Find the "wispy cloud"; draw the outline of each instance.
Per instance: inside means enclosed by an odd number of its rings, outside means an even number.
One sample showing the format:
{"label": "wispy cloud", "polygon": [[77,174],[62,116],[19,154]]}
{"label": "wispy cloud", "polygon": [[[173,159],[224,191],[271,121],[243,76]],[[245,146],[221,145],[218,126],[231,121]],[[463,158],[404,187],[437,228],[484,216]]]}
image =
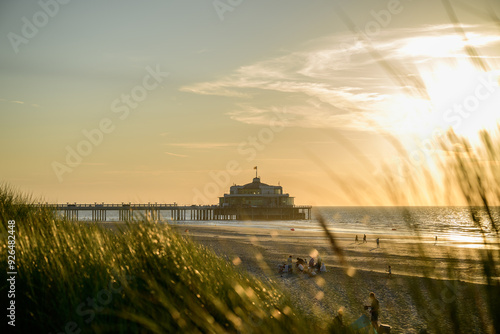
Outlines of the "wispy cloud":
{"label": "wispy cloud", "polygon": [[[366,131],[382,121],[391,123],[395,120],[387,119],[387,108],[398,104],[404,89],[411,92],[423,89],[418,65],[438,60],[463,59],[467,57],[466,46],[481,49],[481,57],[488,58],[497,57],[499,53],[494,51],[500,43],[500,35],[489,26],[467,25],[462,26],[467,32],[467,41],[455,33],[453,25],[443,25],[425,26],[415,29],[385,30],[370,41],[347,34],[330,36],[311,41],[302,48],[308,51],[295,52],[238,68],[231,74],[214,81],[198,83],[182,87],[181,90],[198,94],[226,96],[236,99],[235,109],[227,114],[233,119],[248,124],[268,124],[269,118],[278,111],[284,115],[290,126],[315,127],[339,127],[356,129]],[[372,56],[374,49],[397,70],[396,74],[384,72],[377,58]],[[428,98],[425,93],[414,97],[416,104],[423,105]]]}
{"label": "wispy cloud", "polygon": [[159,169],[152,170],[142,169],[138,169],[126,170],[115,170],[103,171],[102,174],[119,175],[133,175],[146,176],[151,175],[155,176],[164,175],[173,175],[178,176],[181,174],[196,174],[209,172],[211,170],[201,170],[197,169],[189,170],[184,169],[180,170],[167,170]]}
{"label": "wispy cloud", "polygon": [[89,162],[82,162],[81,165],[96,166],[104,166],[108,165],[108,163],[94,162],[95,163]]}
{"label": "wispy cloud", "polygon": [[191,149],[213,149],[218,148],[233,147],[237,147],[239,143],[235,143],[213,142],[196,142],[194,143],[169,143],[165,145],[169,146],[180,147]]}
{"label": "wispy cloud", "polygon": [[1,98],[0,97],[0,102],[4,102],[16,104],[28,106],[36,108],[40,108],[40,106],[39,104],[24,102],[26,101],[14,100],[9,100]]}
{"label": "wispy cloud", "polygon": [[187,155],[179,154],[174,153],[165,151],[164,153],[171,156],[179,157],[184,158],[188,157]]}

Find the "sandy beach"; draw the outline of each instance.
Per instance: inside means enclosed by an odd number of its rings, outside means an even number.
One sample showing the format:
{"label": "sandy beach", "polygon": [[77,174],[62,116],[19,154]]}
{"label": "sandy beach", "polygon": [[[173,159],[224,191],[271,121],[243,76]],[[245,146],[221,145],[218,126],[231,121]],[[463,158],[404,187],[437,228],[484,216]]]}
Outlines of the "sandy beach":
{"label": "sandy beach", "polygon": [[[354,234],[335,234],[335,239],[342,250],[347,266],[341,263],[338,255],[334,253],[325,233],[305,231],[290,231],[245,227],[180,224],[172,226],[181,233],[210,248],[236,265],[263,279],[272,281],[282,286],[302,309],[322,321],[330,321],[340,308],[344,308],[345,323],[350,323],[366,312],[362,306],[368,303],[368,295],[372,290],[377,296],[381,305],[380,321],[392,326],[393,333],[417,333],[431,322],[440,321],[440,314],[447,311],[446,305],[455,302],[459,305],[473,294],[477,302],[477,315],[473,315],[477,322],[478,333],[488,331],[480,327],[481,320],[489,317],[485,307],[481,307],[484,281],[480,259],[482,250],[470,248],[467,244],[440,240],[435,244],[433,239],[421,239],[409,236],[401,237],[382,235],[367,235],[367,243],[362,243],[363,233],[358,234],[360,242],[356,243]],[[313,277],[298,273],[279,274],[277,269],[291,254],[295,264],[297,256],[308,259],[318,251],[328,271]],[[415,298],[422,298],[427,309],[416,309]],[[392,268],[392,278],[386,272],[389,264]],[[451,329],[451,324],[443,323],[439,326]],[[380,248],[376,244],[376,237],[380,238]]]}

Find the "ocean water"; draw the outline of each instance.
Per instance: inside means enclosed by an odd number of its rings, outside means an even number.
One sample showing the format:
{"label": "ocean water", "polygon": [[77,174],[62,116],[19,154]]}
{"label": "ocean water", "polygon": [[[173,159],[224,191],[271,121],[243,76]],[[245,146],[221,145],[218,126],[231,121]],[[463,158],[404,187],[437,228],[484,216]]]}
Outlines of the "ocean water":
{"label": "ocean water", "polygon": [[[362,238],[363,233],[372,236],[378,235],[411,236],[418,235],[426,239],[430,244],[434,242],[433,238],[438,235],[438,240],[446,240],[479,248],[484,242],[483,235],[488,242],[494,243],[495,232],[491,228],[486,211],[482,208],[476,209],[478,215],[481,219],[481,228],[472,221],[470,208],[466,207],[318,207],[313,207],[312,212],[313,220],[279,221],[182,221],[176,222],[165,212],[161,212],[161,220],[173,224],[203,224],[209,226],[244,226],[264,229],[285,230],[293,229],[299,233],[303,231],[323,231],[315,218],[321,215],[325,220],[329,228],[334,232],[358,234]],[[108,222],[118,221],[118,211],[109,211],[107,217]],[[81,221],[91,221],[91,213],[82,211],[79,216]],[[500,207],[493,207],[492,212],[495,221],[500,221]],[[138,219],[145,214],[137,211],[135,215]]]}

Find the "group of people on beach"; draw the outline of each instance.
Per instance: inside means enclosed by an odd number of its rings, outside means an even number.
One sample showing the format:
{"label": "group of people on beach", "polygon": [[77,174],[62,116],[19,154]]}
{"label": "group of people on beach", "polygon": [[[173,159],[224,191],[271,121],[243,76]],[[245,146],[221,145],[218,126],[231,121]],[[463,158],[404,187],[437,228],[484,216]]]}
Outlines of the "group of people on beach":
{"label": "group of people on beach", "polygon": [[[312,255],[308,261],[304,258],[297,257],[295,264],[295,272],[300,273],[305,273],[310,276],[314,276],[320,272],[326,272],[326,267],[322,260],[320,255],[318,254],[316,262]],[[294,268],[292,255],[290,255],[287,260],[286,265],[285,263],[278,265],[278,270],[280,274],[285,273],[290,273],[294,272]]]}
{"label": "group of people on beach", "polygon": [[[376,240],[377,248],[381,247],[380,246],[380,238],[377,238]],[[362,243],[367,243],[367,238],[365,233],[363,236],[363,239]],[[355,235],[355,243],[359,243],[359,240],[358,235]]]}
{"label": "group of people on beach", "polygon": [[[366,234],[364,234],[363,239],[363,243],[366,243],[367,241]],[[358,243],[359,241],[358,236],[356,233],[355,239],[355,243]]]}
{"label": "group of people on beach", "polygon": [[[368,311],[370,315],[369,321],[365,314],[349,326],[344,325],[343,314],[343,307],[339,310],[333,322],[334,329],[332,330],[336,333],[342,333],[348,331],[349,329],[360,329],[371,324],[376,333],[390,333],[390,329],[386,332],[387,325],[380,325],[379,320],[380,304],[374,292],[370,292],[369,297],[370,302],[369,305],[364,305],[364,310]],[[321,272],[326,272],[326,267],[322,260],[321,256],[318,253],[316,260],[313,256],[309,256],[309,262],[306,257],[303,258],[297,257],[294,264],[293,255],[289,255],[286,262],[284,262],[277,267],[279,272],[283,277],[283,273],[305,273],[312,277]],[[390,278],[392,275],[392,269],[389,264],[387,272]],[[364,240],[366,240],[366,235],[364,235]]]}

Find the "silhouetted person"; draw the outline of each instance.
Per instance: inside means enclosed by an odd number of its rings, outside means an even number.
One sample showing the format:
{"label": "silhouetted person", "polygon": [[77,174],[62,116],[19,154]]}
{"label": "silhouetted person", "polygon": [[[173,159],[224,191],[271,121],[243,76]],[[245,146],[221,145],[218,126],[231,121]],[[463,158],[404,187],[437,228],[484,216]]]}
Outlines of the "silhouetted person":
{"label": "silhouetted person", "polygon": [[317,258],[316,267],[319,271],[320,270],[322,265],[322,259],[319,253],[318,254]]}
{"label": "silhouetted person", "polygon": [[367,242],[366,235],[367,234],[364,234],[363,241],[363,243],[366,243]]}
{"label": "silhouetted person", "polygon": [[380,307],[379,302],[375,296],[374,292],[370,292],[369,297],[371,302],[370,306],[365,306],[365,309],[370,309],[371,319],[372,326],[374,327],[377,332],[378,332],[379,328],[378,327],[378,320]]}
{"label": "silhouetted person", "polygon": [[355,243],[358,243],[359,239],[358,241],[358,237],[356,234],[355,239]]}
{"label": "silhouetted person", "polygon": [[343,308],[339,309],[337,315],[334,319],[332,324],[332,328],[331,332],[334,333],[346,333],[346,328],[344,324],[343,323]]}
{"label": "silhouetted person", "polygon": [[378,249],[380,245],[380,241],[379,238],[376,239],[377,247]]}

